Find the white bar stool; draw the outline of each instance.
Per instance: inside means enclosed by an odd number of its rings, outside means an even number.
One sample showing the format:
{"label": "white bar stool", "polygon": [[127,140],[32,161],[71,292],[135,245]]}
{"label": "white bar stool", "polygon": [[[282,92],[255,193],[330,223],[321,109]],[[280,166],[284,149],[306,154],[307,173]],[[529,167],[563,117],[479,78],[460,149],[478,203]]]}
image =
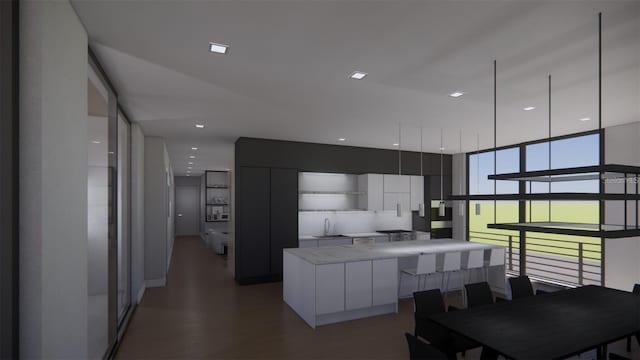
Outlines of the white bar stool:
{"label": "white bar stool", "polygon": [[505,248],[500,248],[492,248],[489,253],[489,259],[485,260],[484,265],[485,270],[486,274],[485,280],[489,282],[489,268],[497,266],[505,266],[505,252],[506,254]]}
{"label": "white bar stool", "polygon": [[[461,269],[461,252],[448,252],[443,254],[442,259],[442,265],[437,271],[442,273],[442,283],[441,288],[444,293],[445,300],[447,299],[449,284],[450,277],[452,272],[459,272]],[[446,287],[445,286],[445,273],[447,278]]]}
{"label": "white bar stool", "polygon": [[426,286],[426,276],[432,274],[436,273],[436,253],[428,254],[422,253],[418,256],[417,267],[410,269],[405,269],[401,270],[400,274],[400,278],[398,284],[398,297],[400,297],[401,284],[404,273],[413,277],[418,277],[417,291],[421,290],[420,282],[423,277],[424,279],[424,286]]}
{"label": "white bar stool", "polygon": [[[467,251],[462,254],[462,263],[461,270],[466,271],[460,276],[461,288],[462,290],[465,284],[470,282],[471,275],[471,271],[476,270],[480,270],[484,279],[484,275],[485,259],[484,261],[485,249],[479,249],[477,250],[473,250]],[[463,303],[466,307],[466,291],[462,291]],[[466,276],[469,279],[465,279]]]}

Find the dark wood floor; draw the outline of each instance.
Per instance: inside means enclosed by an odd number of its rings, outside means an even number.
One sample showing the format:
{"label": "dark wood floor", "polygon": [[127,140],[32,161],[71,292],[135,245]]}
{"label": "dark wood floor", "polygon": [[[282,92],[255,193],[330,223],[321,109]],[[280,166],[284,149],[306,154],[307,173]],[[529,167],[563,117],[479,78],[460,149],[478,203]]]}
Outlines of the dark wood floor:
{"label": "dark wood floor", "polygon": [[[161,358],[184,359],[204,358],[211,359],[234,359],[241,358],[264,359],[341,359],[349,358],[386,359],[408,359],[408,352],[403,333],[413,331],[413,306],[411,301],[401,301],[399,314],[381,316],[319,327],[314,331],[282,301],[282,283],[276,283],[246,286],[236,286],[227,268],[226,260],[208,249],[199,237],[176,238],[167,287],[147,289],[143,300],[134,313],[116,357],[122,359]],[[466,358],[471,360],[479,357],[479,351],[467,352]],[[612,347],[617,353],[626,354],[620,342]],[[588,353],[580,359],[593,358]],[[457,302],[458,297],[452,297],[452,301]]]}

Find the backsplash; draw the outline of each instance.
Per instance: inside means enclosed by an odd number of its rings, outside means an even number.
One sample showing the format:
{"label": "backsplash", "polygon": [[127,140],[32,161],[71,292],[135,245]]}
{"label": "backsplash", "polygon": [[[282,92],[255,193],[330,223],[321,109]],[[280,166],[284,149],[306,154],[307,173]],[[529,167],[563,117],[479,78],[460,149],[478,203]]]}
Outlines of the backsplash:
{"label": "backsplash", "polygon": [[377,230],[398,229],[412,230],[412,216],[410,211],[404,211],[402,217],[397,217],[396,211],[329,211],[325,212],[299,212],[299,236],[312,235],[323,235],[324,229],[325,218],[329,219],[331,226],[328,234],[362,233],[367,232],[373,232]]}

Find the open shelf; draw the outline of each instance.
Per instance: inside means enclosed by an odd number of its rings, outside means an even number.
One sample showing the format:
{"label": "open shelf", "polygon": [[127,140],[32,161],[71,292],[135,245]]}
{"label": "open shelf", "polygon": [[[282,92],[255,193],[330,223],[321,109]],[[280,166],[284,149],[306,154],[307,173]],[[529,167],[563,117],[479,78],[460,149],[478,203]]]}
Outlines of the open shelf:
{"label": "open shelf", "polygon": [[581,236],[590,237],[613,238],[620,238],[640,236],[640,227],[633,225],[595,224],[560,222],[527,222],[525,223],[511,223],[489,224],[487,226],[488,228],[505,230],[522,231],[545,233]]}
{"label": "open shelf", "polygon": [[632,174],[636,175],[640,174],[640,167],[614,164],[555,169],[523,172],[488,175],[489,180],[521,181],[544,182],[561,182],[604,179],[620,179],[625,178],[626,174]]}
{"label": "open shelf", "polygon": [[300,191],[299,194],[304,195],[365,195],[366,193],[367,192],[359,191]]}

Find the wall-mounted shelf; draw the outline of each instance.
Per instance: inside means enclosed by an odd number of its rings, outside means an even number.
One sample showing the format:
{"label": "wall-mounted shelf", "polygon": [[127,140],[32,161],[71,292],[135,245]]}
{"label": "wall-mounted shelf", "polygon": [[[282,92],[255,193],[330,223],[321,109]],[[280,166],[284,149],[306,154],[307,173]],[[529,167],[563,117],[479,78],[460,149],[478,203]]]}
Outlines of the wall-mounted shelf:
{"label": "wall-mounted shelf", "polygon": [[362,191],[300,191],[299,194],[304,195],[366,195],[366,192]]}
{"label": "wall-mounted shelf", "polygon": [[229,171],[205,171],[205,210],[206,222],[228,222],[229,218],[229,201],[230,197],[229,190]]}

